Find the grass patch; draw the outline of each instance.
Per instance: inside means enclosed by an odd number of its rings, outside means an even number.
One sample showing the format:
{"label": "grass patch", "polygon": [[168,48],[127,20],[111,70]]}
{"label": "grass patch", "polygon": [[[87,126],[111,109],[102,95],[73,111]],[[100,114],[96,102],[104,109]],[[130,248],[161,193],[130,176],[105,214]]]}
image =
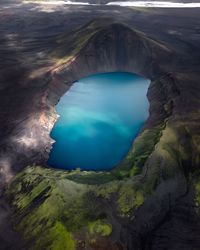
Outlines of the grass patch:
{"label": "grass patch", "polygon": [[33,249],[40,249],[49,250],[47,249],[56,250],[76,250],[76,242],[73,237],[72,235],[60,221],[56,221],[56,223],[50,228],[45,231],[42,236],[42,241],[40,237],[35,243]]}
{"label": "grass patch", "polygon": [[142,190],[138,189],[138,191],[131,181],[124,182],[120,189],[118,194],[118,198],[117,202],[120,214],[129,216],[131,212],[134,208],[136,209],[143,204],[144,200],[144,196]]}
{"label": "grass patch", "polygon": [[155,146],[159,140],[162,134],[162,130],[164,129],[164,125],[162,124],[151,129],[147,129],[142,132],[136,139],[134,142],[132,147],[127,155],[123,161],[119,164],[117,168],[112,171],[118,178],[121,174],[121,178],[131,176],[131,177],[140,174],[145,163],[149,156],[153,151]]}
{"label": "grass patch", "polygon": [[96,236],[94,235],[103,236],[101,237],[109,236],[112,232],[112,225],[107,222],[104,220],[95,220],[97,221],[90,222],[88,225],[88,231],[91,236]]}

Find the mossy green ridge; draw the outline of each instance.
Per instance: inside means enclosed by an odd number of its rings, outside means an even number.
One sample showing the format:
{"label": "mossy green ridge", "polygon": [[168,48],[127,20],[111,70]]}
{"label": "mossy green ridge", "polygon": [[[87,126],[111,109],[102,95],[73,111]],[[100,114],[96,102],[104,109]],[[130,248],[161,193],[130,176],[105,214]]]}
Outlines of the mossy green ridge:
{"label": "mossy green ridge", "polygon": [[158,183],[157,179],[159,174],[154,175],[154,178],[146,178],[142,184],[139,180],[146,161],[154,149],[162,134],[163,124],[154,128],[143,131],[137,138],[125,160],[120,163],[114,170],[107,172],[82,171],[78,169],[71,171],[64,171],[34,166],[30,166],[18,174],[10,185],[6,194],[12,205],[15,209],[15,229],[21,233],[26,241],[28,247],[30,242],[34,241],[36,244],[29,249],[64,249],[71,250],[75,249],[80,237],[85,239],[87,245],[93,244],[99,237],[109,237],[112,233],[113,220],[109,215],[104,205],[108,203],[114,206],[113,212],[119,217],[133,218],[136,211],[144,202],[146,197],[155,189]]}
{"label": "mossy green ridge", "polygon": [[90,185],[77,183],[65,178],[69,174],[66,172],[58,171],[33,166],[35,167],[27,167],[26,169],[16,176],[6,193],[8,198],[16,210],[16,218],[14,227],[17,231],[21,232],[24,238],[28,243],[33,241],[36,243],[29,249],[64,249],[71,250],[76,249],[77,235],[83,231],[89,243],[91,238],[100,237],[108,237],[112,231],[112,225],[107,221],[107,217],[102,212],[100,208],[91,195],[93,187]]}
{"label": "mossy green ridge", "polygon": [[[128,155],[126,161],[126,165],[118,166],[115,170],[108,172],[90,172],[77,170],[69,171],[64,171],[47,168],[33,166],[28,167],[16,176],[8,189],[6,194],[11,203],[15,208],[15,227],[24,237],[28,243],[34,241],[35,245],[30,249],[58,249],[65,245],[66,240],[68,243],[68,249],[76,249],[76,245],[83,237],[87,248],[101,237],[109,238],[112,234],[112,229],[116,222],[117,218],[132,220],[134,219],[138,209],[145,204],[145,200],[153,194],[162,180],[173,178],[177,171],[177,162],[183,160],[187,160],[187,155],[178,140],[176,129],[171,127],[167,123],[144,131],[138,137]],[[169,144],[180,151],[176,155],[168,149]],[[109,215],[111,210],[115,217]],[[162,161],[165,160],[165,164],[161,166]],[[149,164],[155,167],[148,168]],[[63,236],[58,238],[58,234]],[[123,172],[123,175],[118,173]]]}
{"label": "mossy green ridge", "polygon": [[[43,238],[43,240],[37,240],[34,247],[33,248],[34,250],[37,246],[37,249],[43,249],[62,250],[60,249],[67,250],[75,250],[76,248],[76,244],[74,239],[71,233],[68,232],[66,228],[61,222],[57,221],[49,230],[45,231]],[[47,242],[52,242],[52,244],[50,244]]]}
{"label": "mossy green ridge", "polygon": [[118,168],[114,169],[113,172],[114,173],[119,176],[121,175],[121,177],[129,175],[130,176],[134,176],[142,172],[142,167],[143,167],[150,154],[151,154],[155,146],[159,140],[162,134],[162,130],[164,129],[165,125],[166,124],[162,124],[150,129],[146,129],[137,137],[132,146],[129,152],[123,161],[119,164]]}
{"label": "mossy green ridge", "polygon": [[50,52],[50,58],[55,62],[58,67],[63,64],[67,65],[74,61],[81,52],[91,41],[95,36],[101,34],[101,36],[105,36],[111,27],[111,26],[115,25],[121,28],[129,31],[134,33],[134,36],[138,36],[140,39],[144,39],[145,41],[150,43],[153,47],[157,45],[158,50],[164,51],[165,53],[170,54],[171,52],[171,48],[168,48],[167,45],[161,42],[158,42],[149,38],[141,31],[134,29],[126,24],[122,22],[118,22],[110,18],[96,18],[88,23],[81,27],[77,30],[70,33],[65,33],[58,37],[57,39],[55,48]]}
{"label": "mossy green ridge", "polygon": [[162,130],[166,127],[164,123],[162,124],[150,129],[146,129],[137,137],[125,159],[120,162],[114,169],[108,172],[82,171],[79,169],[69,172],[66,178],[67,178],[76,182],[82,183],[86,183],[91,185],[98,184],[102,184],[116,180],[121,180],[128,177],[132,177],[141,173],[144,165],[149,156],[153,151],[155,146],[159,140],[162,134]]}
{"label": "mossy green ridge", "polygon": [[[51,56],[56,62],[59,65],[63,63],[67,63],[75,57],[88,42],[90,38],[104,27],[112,22],[112,18],[107,18],[103,19],[97,19],[90,22],[76,31],[70,34],[68,33],[64,34],[57,39],[57,45],[55,49],[51,52]],[[68,44],[68,46],[65,45]]]}
{"label": "mossy green ridge", "polygon": [[[135,189],[133,181],[130,179],[128,186],[126,180],[118,181],[112,181],[102,184],[92,185],[77,183],[68,179],[67,177],[69,173],[33,166],[35,167],[27,167],[24,171],[17,175],[9,187],[6,194],[12,205],[15,209],[15,222],[14,226],[16,230],[22,234],[27,244],[27,250],[30,242],[34,241],[36,243],[29,249],[64,249],[71,250],[75,249],[80,235],[85,234],[86,244],[92,244],[98,237],[109,237],[112,232],[112,224],[106,210],[103,206],[104,202],[111,201],[116,207],[116,213],[120,216],[129,216],[131,211],[142,205],[144,198],[142,191]],[[116,197],[113,200],[113,193]]]}

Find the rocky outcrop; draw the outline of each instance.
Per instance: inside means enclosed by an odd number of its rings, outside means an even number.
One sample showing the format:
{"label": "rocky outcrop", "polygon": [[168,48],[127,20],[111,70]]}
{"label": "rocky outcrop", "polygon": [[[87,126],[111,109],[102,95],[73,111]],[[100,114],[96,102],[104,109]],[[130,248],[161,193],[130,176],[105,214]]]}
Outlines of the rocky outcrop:
{"label": "rocky outcrop", "polygon": [[139,32],[121,24],[116,23],[112,24],[102,28],[88,39],[87,44],[76,54],[72,61],[66,64],[64,63],[57,69],[55,75],[61,77],[67,81],[74,81],[84,76],[95,73],[120,71],[129,72],[133,72],[151,79],[153,79],[160,75],[164,74],[172,61],[173,61],[173,51],[163,44],[146,37],[143,33]]}

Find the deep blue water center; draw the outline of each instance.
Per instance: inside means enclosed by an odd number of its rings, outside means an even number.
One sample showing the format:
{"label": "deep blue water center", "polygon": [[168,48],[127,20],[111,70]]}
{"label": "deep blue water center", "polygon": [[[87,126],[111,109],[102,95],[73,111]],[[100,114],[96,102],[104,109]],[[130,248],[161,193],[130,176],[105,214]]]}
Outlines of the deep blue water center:
{"label": "deep blue water center", "polygon": [[54,126],[50,136],[55,140],[49,157],[48,164],[54,168],[69,169],[74,169],[79,168],[82,170],[109,170],[116,166],[125,156],[128,152],[135,138],[148,116],[148,109],[149,105],[146,95],[150,81],[134,74],[117,72],[118,73],[109,73],[92,75],[81,79],[73,84],[69,91],[64,95],[56,106],[56,110],[60,117]]}

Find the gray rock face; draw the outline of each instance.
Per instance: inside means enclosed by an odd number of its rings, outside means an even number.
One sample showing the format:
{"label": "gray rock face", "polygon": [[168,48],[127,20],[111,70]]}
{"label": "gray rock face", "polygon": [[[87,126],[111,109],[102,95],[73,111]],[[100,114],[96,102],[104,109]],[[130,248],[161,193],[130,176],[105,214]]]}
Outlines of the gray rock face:
{"label": "gray rock face", "polygon": [[173,55],[172,51],[163,45],[156,42],[148,38],[144,35],[125,26],[120,24],[114,23],[96,33],[89,39],[88,43],[78,54],[70,65],[66,67],[63,64],[64,69],[59,71],[60,76],[64,75],[65,79],[69,79],[72,81],[76,80],[84,76],[98,72],[124,71],[137,73],[146,77],[153,79],[160,75],[164,74],[166,65],[169,65],[173,60]]}

